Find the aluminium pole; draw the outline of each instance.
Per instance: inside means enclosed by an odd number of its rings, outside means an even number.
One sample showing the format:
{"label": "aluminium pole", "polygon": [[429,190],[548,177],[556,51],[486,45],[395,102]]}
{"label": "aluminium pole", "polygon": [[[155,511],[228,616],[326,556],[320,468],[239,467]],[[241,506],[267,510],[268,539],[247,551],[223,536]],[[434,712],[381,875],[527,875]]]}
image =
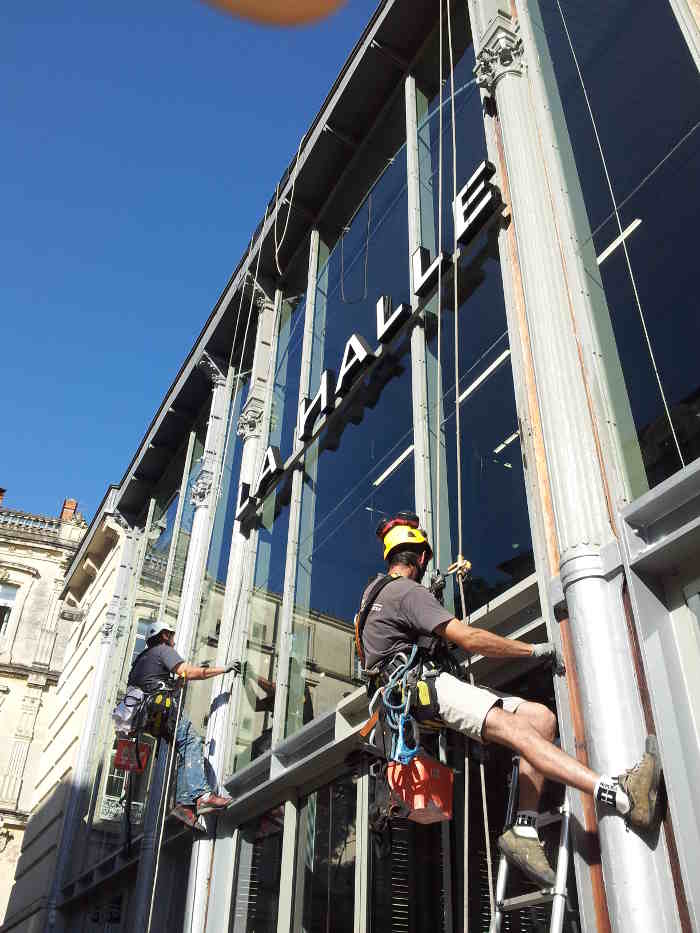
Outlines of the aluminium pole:
{"label": "aluminium pole", "polygon": [[[623,485],[611,454],[610,434],[597,406],[599,374],[586,367],[589,306],[572,282],[579,273],[564,246],[574,238],[570,215],[554,200],[553,185],[562,186],[555,160],[556,144],[526,2],[518,4],[519,20],[501,10],[496,0],[480,0],[484,27],[478,39],[477,78],[494,102],[491,113],[500,125],[533,364],[560,559],[561,579],[569,612],[573,649],[583,702],[586,744],[591,768],[615,775],[642,757],[645,729],[621,597],[621,573],[608,577],[602,549],[615,543],[613,498]],[[610,919],[613,931],[631,930],[661,933],[679,928],[667,851],[661,836],[654,844],[627,830],[623,820],[608,812],[599,822],[599,837]]]}
{"label": "aluminium pole", "polygon": [[[256,340],[248,396],[236,429],[243,438],[240,477],[235,487],[239,491],[241,482],[252,486],[263,453],[261,439],[268,436],[271,413],[277,340],[283,292],[276,290],[274,300],[263,299],[259,307]],[[246,610],[243,581],[255,537],[247,538],[242,534],[239,522],[235,522],[233,528],[216,662],[217,666],[224,666],[240,656],[241,640],[236,637],[236,628]],[[208,904],[214,861],[215,836],[197,836],[193,842],[185,910],[184,927],[190,933],[203,933],[207,923]],[[205,744],[208,749],[208,761],[221,785],[226,767],[227,733],[232,711],[236,709],[240,679],[227,674],[225,679],[212,686],[212,707]]]}
{"label": "aluminium pole", "polygon": [[[204,354],[199,364],[209,377],[213,385],[211,405],[200,474],[191,491],[191,499],[194,509],[191,534],[184,574],[174,647],[188,661],[195,637],[198,621],[202,577],[208,550],[212,501],[211,491],[221,463],[231,391],[231,385],[208,355]],[[168,758],[168,746],[163,742],[149,785],[134,898],[133,926],[139,933],[147,927],[154,880],[159,820],[165,817],[161,803]]]}

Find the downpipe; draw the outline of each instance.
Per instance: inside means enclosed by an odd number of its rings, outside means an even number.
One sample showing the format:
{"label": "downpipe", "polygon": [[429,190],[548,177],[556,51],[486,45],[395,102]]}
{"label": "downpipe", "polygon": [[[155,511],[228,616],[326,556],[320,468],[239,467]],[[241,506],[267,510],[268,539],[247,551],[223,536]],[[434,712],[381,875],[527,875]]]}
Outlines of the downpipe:
{"label": "downpipe", "polygon": [[[635,764],[644,753],[645,727],[626,625],[622,597],[623,572],[620,567],[607,576],[598,547],[583,546],[570,549],[561,556],[560,577],[569,613],[571,640],[577,666],[588,757],[592,770],[614,776]],[[613,931],[634,931],[638,933],[662,933],[679,929],[669,865],[663,840],[656,832],[646,838],[627,828],[625,821],[616,814],[600,809],[598,813],[600,848],[609,913]]]}

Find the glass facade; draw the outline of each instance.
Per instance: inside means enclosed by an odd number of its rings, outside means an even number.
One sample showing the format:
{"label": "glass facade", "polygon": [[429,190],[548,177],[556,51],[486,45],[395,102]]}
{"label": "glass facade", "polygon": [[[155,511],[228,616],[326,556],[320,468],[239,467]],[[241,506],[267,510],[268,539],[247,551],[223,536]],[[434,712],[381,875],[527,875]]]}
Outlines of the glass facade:
{"label": "glass facade", "polygon": [[[290,482],[275,488],[265,499],[262,508],[262,520],[258,529],[252,588],[248,607],[249,621],[244,671],[238,709],[238,730],[232,753],[230,770],[236,771],[270,747],[276,687],[280,624],[289,519]],[[306,302],[304,295],[283,299],[279,318],[268,443],[279,447],[283,459],[292,452],[298,405]]]}
{"label": "glass facade", "polygon": [[[298,552],[295,573],[294,621],[285,730],[288,736],[317,715],[334,708],[339,699],[358,685],[352,624],[362,590],[378,567],[373,533],[380,518],[396,509],[414,508],[413,441],[410,352],[405,344],[396,355],[368,377],[344,416],[324,430],[305,455]],[[403,145],[372,188],[319,271],[314,304],[310,394],[315,394],[323,369],[339,370],[348,338],[355,332],[376,345],[376,302],[381,294],[391,295],[395,305],[410,300],[406,152]]]}
{"label": "glass facade", "polygon": [[[452,268],[444,275],[442,291],[429,302],[427,314],[427,381],[431,461],[430,486],[436,547],[436,564],[444,569],[458,553],[457,437],[456,406],[459,397],[463,553],[474,565],[468,610],[477,608],[534,571],[534,565],[511,367],[502,279],[495,232],[482,234],[461,257],[457,274],[458,298],[458,354],[455,358],[455,294]],[[487,155],[484,133],[474,131],[481,121],[482,105],[478,87],[473,79],[474,53],[470,44],[454,68],[455,108],[456,180],[453,185],[453,138],[449,86],[444,89],[441,120],[439,94],[428,101],[423,93],[418,95],[418,133],[421,217],[421,244],[435,257],[441,232],[441,250],[449,256],[455,250],[452,204],[454,187],[458,192]],[[446,590],[447,603],[459,610],[457,587]],[[438,175],[442,157],[442,193]]]}
{"label": "glass facade", "polygon": [[[242,670],[222,778],[247,789],[242,770],[271,783],[315,731],[304,729],[362,687],[352,621],[365,585],[383,566],[375,529],[380,519],[404,508],[431,515],[436,565],[445,570],[460,550],[474,565],[467,607],[449,583],[445,602],[458,617],[482,608],[479,618],[510,634],[543,632],[539,605],[509,609],[490,621],[488,604],[535,571],[496,225],[483,231],[442,274],[441,286],[424,305],[418,340],[405,339],[353,384],[351,398],[337,403],[291,473],[263,498],[239,579],[228,580],[243,448],[237,425],[249,394],[250,371],[241,375],[230,410],[191,661],[213,663],[218,650],[228,581],[235,617],[226,659],[240,634]],[[633,8],[629,0],[590,4],[581,0],[531,0],[545,73],[592,301],[600,361],[610,391],[630,498],[655,485],[700,455],[700,389],[693,355],[700,329],[693,287],[692,203],[681,196],[699,176],[697,73],[670,9],[664,2]],[[464,902],[468,902],[469,929],[489,928],[488,880],[477,760],[466,761],[471,777],[466,805],[463,738],[450,735],[447,760],[455,773],[454,817],[448,826],[395,821],[390,855],[362,842],[367,803],[358,792],[357,774],[337,773],[352,764],[323,759],[262,804],[268,811],[239,825],[230,901],[229,933],[276,933],[286,880],[294,933],[465,930]],[[258,460],[267,445],[278,447],[284,462],[296,449],[300,405],[318,391],[324,371],[339,372],[353,333],[376,347],[377,299],[390,294],[395,305],[412,302],[409,218],[417,212],[420,243],[431,255],[455,252],[452,198],[487,156],[482,97],[473,77],[475,60],[464,6],[455,5],[454,135],[448,79],[439,93],[436,29],[416,57],[417,203],[411,203],[403,81],[393,93],[373,134],[391,139],[391,155],[370,179],[354,185],[337,215],[323,224],[319,266],[311,271],[309,294],[283,295],[276,323],[271,379],[269,421],[264,418]],[[120,690],[152,620],[178,618],[195,511],[190,494],[201,473],[209,402],[153,491],[143,562],[137,574],[131,632],[118,661]],[[114,734],[109,727],[85,819],[85,835],[73,854],[73,875],[123,845],[126,774],[114,766]],[[505,811],[509,754],[494,749],[486,759],[492,856]],[[421,443],[413,400],[417,376],[426,380],[428,445],[424,488],[414,459]],[[191,845],[166,832],[179,873],[167,879],[175,904],[182,901]],[[507,687],[554,708],[551,676],[540,671]],[[117,929],[126,904],[105,900],[93,909],[85,929]],[[212,693],[195,684],[186,707],[197,731],[206,732]],[[282,865],[285,797],[296,806],[294,865]],[[137,833],[148,797],[148,771],[134,781],[131,821]],[[503,925],[514,933],[547,926],[547,907]],[[367,917],[359,917],[357,882],[367,868]],[[658,43],[653,60],[640,62],[639,43],[651,34]],[[578,929],[574,879],[565,930]],[[673,78],[675,93],[660,90],[659,67]],[[178,926],[174,909],[163,907],[162,924]],[[273,738],[287,743],[275,760]]]}
{"label": "glass facade", "polygon": [[237,868],[233,889],[229,928],[229,933],[276,933],[279,900],[284,814],[284,807],[280,806],[241,826],[239,830],[239,842],[236,862]]}
{"label": "glass facade", "polygon": [[[612,374],[613,390],[628,396],[633,418],[633,437],[621,437],[623,449],[632,447],[629,486],[634,497],[696,459],[700,452],[700,389],[695,349],[700,339],[700,324],[694,279],[696,244],[692,232],[698,207],[693,196],[700,170],[700,78],[669,2],[636,4],[629,0],[560,0],[539,0],[539,22],[535,34],[542,53],[551,58],[556,85],[551,91],[574,208],[579,189],[583,198],[578,223],[579,249],[586,267],[589,288],[599,315],[600,341],[607,366],[613,367],[619,354],[625,384],[616,385]],[[639,54],[652,35],[654,55]],[[633,466],[641,451],[643,471]]]}
{"label": "glass facade", "polygon": [[350,776],[343,776],[307,797],[303,802],[299,822],[297,863],[298,869],[295,902],[295,928],[306,933],[353,933],[355,906],[355,838],[356,788]]}

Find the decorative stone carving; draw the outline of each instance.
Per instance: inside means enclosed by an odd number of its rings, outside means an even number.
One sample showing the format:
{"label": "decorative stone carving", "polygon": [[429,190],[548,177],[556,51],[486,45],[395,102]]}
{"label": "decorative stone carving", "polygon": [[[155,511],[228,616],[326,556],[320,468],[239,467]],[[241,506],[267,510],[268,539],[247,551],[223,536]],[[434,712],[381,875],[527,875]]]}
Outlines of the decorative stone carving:
{"label": "decorative stone carving", "polygon": [[191,503],[196,507],[200,507],[207,504],[213,483],[213,473],[208,470],[202,470],[198,478],[191,487]]}
{"label": "decorative stone carving", "polygon": [[263,407],[259,404],[255,404],[245,407],[240,416],[237,428],[237,434],[247,440],[252,437],[256,437],[260,435],[260,430],[263,414]]}
{"label": "decorative stone carving", "polygon": [[523,58],[523,44],[518,25],[505,15],[500,12],[490,23],[482,39],[481,49],[477,57],[474,72],[479,86],[484,88],[489,94],[493,96],[497,82],[506,74],[523,74],[525,69]]}
{"label": "decorative stone carving", "polygon": [[203,372],[207,375],[213,387],[226,385],[226,377],[223,371],[223,364],[219,364],[215,359],[206,352],[204,352],[198,361],[198,365]]}

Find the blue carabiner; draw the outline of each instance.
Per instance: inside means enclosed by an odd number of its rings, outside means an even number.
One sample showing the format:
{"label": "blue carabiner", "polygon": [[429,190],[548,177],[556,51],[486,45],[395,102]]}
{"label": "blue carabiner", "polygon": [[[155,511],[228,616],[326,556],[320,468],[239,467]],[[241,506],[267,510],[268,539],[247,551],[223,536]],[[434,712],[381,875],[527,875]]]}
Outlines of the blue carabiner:
{"label": "blue carabiner", "polygon": [[[398,734],[393,751],[392,758],[402,764],[406,765],[410,763],[420,750],[420,746],[415,721],[411,716],[402,713],[399,719]],[[412,747],[407,744],[406,737],[406,726],[410,726],[413,744]]]}

